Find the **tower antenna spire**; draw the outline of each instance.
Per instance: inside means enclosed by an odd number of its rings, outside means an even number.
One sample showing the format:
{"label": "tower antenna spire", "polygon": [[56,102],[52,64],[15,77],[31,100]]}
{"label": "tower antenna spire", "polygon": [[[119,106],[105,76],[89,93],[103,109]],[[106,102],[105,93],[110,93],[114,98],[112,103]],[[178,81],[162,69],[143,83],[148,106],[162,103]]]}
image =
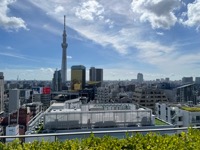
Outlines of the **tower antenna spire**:
{"label": "tower antenna spire", "polygon": [[62,38],[63,36],[62,45],[61,43],[62,49],[62,59],[61,72],[61,76],[63,87],[67,86],[66,85],[67,73],[66,75],[67,67],[67,58],[66,60],[67,52],[67,45],[68,47],[67,41],[66,26],[66,21],[65,23],[66,19],[66,17],[64,14],[64,28]]}
{"label": "tower antenna spire", "polygon": [[66,23],[65,25],[66,16],[64,14],[64,29],[65,31]]}

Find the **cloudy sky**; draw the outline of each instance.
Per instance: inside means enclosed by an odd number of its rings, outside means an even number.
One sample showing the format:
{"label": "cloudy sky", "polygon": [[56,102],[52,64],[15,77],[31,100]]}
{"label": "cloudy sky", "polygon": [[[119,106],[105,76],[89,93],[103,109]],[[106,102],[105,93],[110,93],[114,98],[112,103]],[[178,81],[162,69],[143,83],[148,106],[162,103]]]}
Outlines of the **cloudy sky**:
{"label": "cloudy sky", "polygon": [[149,80],[168,77],[173,80],[180,79],[184,76],[191,76],[195,77],[200,76],[200,0],[101,0],[33,0],[29,1],[25,0],[1,0],[0,5],[0,71],[3,72],[6,80],[15,79],[18,77],[22,80],[26,79],[51,80],[55,70],[61,68],[61,57],[62,51],[61,47],[63,27],[63,16],[66,15],[67,34],[68,46],[67,51],[68,65],[68,80],[70,80],[70,69],[72,65],[82,65],[86,66],[87,70],[92,66],[104,69],[104,80],[135,79],[138,72],[143,73],[144,79]]}

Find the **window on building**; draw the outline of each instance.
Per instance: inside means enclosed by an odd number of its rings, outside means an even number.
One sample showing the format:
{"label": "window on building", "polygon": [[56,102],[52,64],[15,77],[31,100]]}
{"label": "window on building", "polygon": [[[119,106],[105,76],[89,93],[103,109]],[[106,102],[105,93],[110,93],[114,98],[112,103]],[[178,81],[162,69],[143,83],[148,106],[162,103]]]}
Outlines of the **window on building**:
{"label": "window on building", "polygon": [[196,116],[196,120],[199,121],[200,121],[200,116]]}
{"label": "window on building", "polygon": [[178,121],[183,121],[183,117],[181,116],[182,117],[178,117]]}
{"label": "window on building", "polygon": [[175,112],[174,110],[171,110],[170,114],[171,112],[171,116],[172,116],[176,113]]}

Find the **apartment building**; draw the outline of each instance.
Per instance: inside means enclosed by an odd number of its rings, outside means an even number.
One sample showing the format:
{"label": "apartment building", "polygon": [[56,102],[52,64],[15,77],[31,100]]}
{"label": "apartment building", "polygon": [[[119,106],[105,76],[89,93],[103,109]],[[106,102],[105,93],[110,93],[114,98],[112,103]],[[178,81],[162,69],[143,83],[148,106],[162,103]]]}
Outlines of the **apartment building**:
{"label": "apartment building", "polygon": [[153,110],[154,113],[155,111],[155,103],[160,102],[167,102],[168,100],[164,92],[163,91],[163,90],[151,87],[139,87],[137,88],[136,88],[134,93],[133,94],[133,102],[137,103],[142,106],[149,108]]}
{"label": "apartment building", "polygon": [[183,104],[174,104],[160,103],[156,103],[156,109],[155,107],[156,117],[157,117],[164,121],[166,121],[178,127],[183,127],[196,126],[200,126],[200,106],[195,106]]}

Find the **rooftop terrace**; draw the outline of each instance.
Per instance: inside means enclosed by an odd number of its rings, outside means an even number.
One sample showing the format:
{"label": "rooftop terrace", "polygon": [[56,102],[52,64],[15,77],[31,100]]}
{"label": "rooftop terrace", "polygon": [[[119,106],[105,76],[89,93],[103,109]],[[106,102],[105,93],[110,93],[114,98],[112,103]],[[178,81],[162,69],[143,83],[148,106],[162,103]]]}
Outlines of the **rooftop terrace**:
{"label": "rooftop terrace", "polygon": [[180,109],[192,112],[200,112],[200,106],[191,107],[187,106],[181,106]]}

